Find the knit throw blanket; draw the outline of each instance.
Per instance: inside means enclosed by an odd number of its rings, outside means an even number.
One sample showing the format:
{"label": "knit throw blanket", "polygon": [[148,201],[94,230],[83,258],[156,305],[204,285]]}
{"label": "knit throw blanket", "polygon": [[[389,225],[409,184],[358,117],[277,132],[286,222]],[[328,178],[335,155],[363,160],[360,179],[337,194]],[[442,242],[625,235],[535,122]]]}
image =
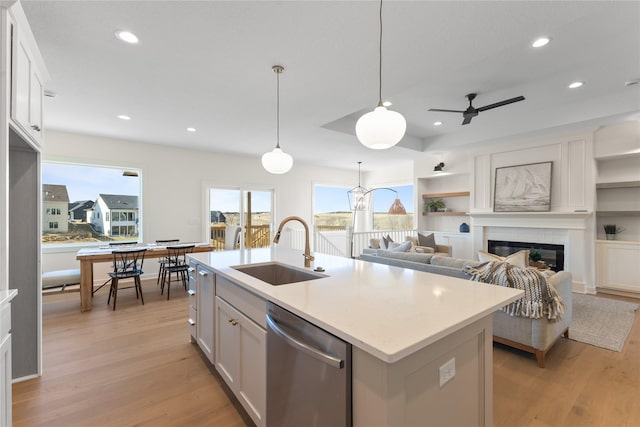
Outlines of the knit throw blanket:
{"label": "knit throw blanket", "polygon": [[490,261],[475,267],[468,266],[464,268],[465,273],[471,276],[471,280],[512,288],[524,291],[524,296],[518,300],[501,308],[508,314],[512,316],[526,317],[534,319],[545,318],[554,321],[559,321],[565,310],[565,304],[553,286],[548,284],[546,278],[535,268],[522,269],[505,262]]}

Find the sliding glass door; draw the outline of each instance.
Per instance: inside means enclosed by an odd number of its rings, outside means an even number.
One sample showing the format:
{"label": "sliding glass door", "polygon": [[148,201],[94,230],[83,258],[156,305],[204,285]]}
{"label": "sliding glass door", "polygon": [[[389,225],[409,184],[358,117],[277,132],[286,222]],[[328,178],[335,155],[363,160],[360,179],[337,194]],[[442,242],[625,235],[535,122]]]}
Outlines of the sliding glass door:
{"label": "sliding glass door", "polygon": [[270,246],[273,227],[273,190],[259,190],[220,188],[211,188],[209,192],[210,240],[216,250],[229,250],[241,248],[257,248]]}

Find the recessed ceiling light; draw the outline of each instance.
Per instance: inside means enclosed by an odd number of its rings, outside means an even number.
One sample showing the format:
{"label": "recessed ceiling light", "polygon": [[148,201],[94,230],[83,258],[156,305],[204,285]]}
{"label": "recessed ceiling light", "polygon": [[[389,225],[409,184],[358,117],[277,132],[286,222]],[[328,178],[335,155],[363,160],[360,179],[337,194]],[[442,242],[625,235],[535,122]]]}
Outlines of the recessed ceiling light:
{"label": "recessed ceiling light", "polygon": [[567,86],[571,89],[579,88],[579,87],[583,86],[584,83],[580,81],[577,81],[572,83]]}
{"label": "recessed ceiling light", "polygon": [[550,42],[550,38],[546,37],[540,37],[533,42],[531,46],[535,48],[539,48],[545,46]]}
{"label": "recessed ceiling light", "polygon": [[388,107],[392,105],[392,102],[390,101],[384,101],[383,104],[384,107]]}
{"label": "recessed ceiling light", "polygon": [[186,130],[189,132],[196,132],[196,128],[191,127],[187,127]]}
{"label": "recessed ceiling light", "polygon": [[126,115],[119,115],[117,116],[119,119],[126,120],[131,120],[131,117]]}
{"label": "recessed ceiling light", "polygon": [[115,32],[116,37],[121,40],[127,43],[134,44],[138,43],[139,39],[136,35],[128,31],[124,30],[119,30]]}
{"label": "recessed ceiling light", "polygon": [[441,126],[443,123],[444,122],[438,121],[437,121],[432,124],[435,126]]}

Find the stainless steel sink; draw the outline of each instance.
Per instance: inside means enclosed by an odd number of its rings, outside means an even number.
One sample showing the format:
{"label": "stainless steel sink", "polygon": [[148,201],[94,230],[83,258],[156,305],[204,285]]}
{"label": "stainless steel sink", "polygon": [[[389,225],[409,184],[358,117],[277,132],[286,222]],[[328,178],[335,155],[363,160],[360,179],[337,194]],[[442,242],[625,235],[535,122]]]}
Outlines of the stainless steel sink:
{"label": "stainless steel sink", "polygon": [[305,270],[293,267],[288,265],[275,262],[266,262],[268,263],[250,264],[246,265],[232,266],[231,268],[275,286],[311,280],[327,277],[326,275]]}

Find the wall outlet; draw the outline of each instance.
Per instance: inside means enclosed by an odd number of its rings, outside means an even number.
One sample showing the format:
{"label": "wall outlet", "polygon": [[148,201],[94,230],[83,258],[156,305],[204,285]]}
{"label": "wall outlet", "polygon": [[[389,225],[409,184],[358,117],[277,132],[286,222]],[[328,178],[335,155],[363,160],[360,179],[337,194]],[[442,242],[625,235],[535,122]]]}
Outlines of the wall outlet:
{"label": "wall outlet", "polygon": [[439,383],[441,387],[449,381],[455,376],[455,358],[452,358],[444,364],[439,368]]}

